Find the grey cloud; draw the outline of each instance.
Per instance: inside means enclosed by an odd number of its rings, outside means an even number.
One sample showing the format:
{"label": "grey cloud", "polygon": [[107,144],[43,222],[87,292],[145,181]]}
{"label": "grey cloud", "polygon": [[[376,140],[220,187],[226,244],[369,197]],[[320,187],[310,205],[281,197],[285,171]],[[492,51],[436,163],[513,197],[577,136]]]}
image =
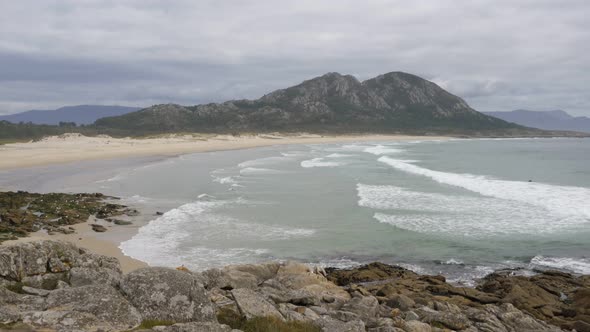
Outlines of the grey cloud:
{"label": "grey cloud", "polygon": [[432,80],[464,98],[476,109],[485,111],[521,108],[542,109],[562,108],[575,114],[590,115],[590,97],[585,89],[590,83],[590,26],[585,15],[590,11],[590,3],[584,0],[558,2],[547,0],[478,0],[474,1],[438,0],[423,0],[412,2],[393,0],[354,1],[350,0],[251,1],[235,0],[224,1],[156,0],[104,1],[50,0],[41,2],[24,0],[0,3],[0,113],[81,103],[140,105],[162,102],[190,104],[238,98],[256,98],[274,89],[296,84],[305,79],[331,71],[354,74],[361,79],[396,70],[411,72]]}

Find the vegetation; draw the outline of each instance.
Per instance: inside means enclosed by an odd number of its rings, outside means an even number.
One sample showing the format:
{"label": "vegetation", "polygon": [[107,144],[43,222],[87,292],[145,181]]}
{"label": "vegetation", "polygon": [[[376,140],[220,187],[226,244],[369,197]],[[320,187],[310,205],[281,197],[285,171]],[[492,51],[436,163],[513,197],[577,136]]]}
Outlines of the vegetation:
{"label": "vegetation", "polygon": [[220,323],[228,325],[232,328],[241,330],[245,332],[320,332],[321,328],[310,323],[294,321],[285,322],[275,317],[257,317],[247,320],[232,310],[226,309],[221,309],[218,313],[217,318]]}
{"label": "vegetation", "polygon": [[143,320],[140,325],[136,328],[134,330],[152,329],[153,327],[160,326],[169,326],[174,324],[175,322],[167,320],[160,320],[146,319],[148,320]]}
{"label": "vegetation", "polygon": [[120,215],[130,212],[124,205],[109,203],[104,200],[114,198],[98,194],[72,194],[56,193],[42,194],[19,191],[17,192],[0,192],[0,242],[25,236],[29,233],[44,229],[53,232],[71,233],[71,229],[63,227],[70,225],[87,221],[90,215],[95,215],[102,219]]}

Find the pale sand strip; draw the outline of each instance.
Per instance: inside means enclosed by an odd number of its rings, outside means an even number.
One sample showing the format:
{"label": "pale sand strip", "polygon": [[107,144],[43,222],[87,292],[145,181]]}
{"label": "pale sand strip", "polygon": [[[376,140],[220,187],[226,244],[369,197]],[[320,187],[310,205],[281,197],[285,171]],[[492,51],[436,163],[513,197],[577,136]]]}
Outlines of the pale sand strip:
{"label": "pale sand strip", "polygon": [[[53,235],[49,235],[42,231],[31,234],[27,237],[17,239],[3,242],[2,245],[8,245],[23,242],[29,242],[39,240],[58,240],[72,243],[78,246],[89,250],[98,254],[114,257],[120,261],[123,272],[127,273],[140,268],[148,266],[146,263],[132,258],[123,254],[119,248],[117,243],[110,241],[97,238],[96,234],[91,228],[89,223],[83,223],[81,224],[71,225],[77,232],[72,234],[64,234],[58,233]],[[101,234],[108,235],[109,232],[125,232],[125,230],[113,227],[106,232]],[[128,233],[128,238],[132,237],[134,233]]]}
{"label": "pale sand strip", "polygon": [[[199,152],[242,149],[276,145],[334,143],[380,141],[445,140],[449,137],[386,135],[335,136],[302,135],[259,135],[235,137],[231,136],[209,135],[173,136],[165,138],[141,139],[116,139],[108,137],[87,137],[67,134],[63,137],[51,137],[38,142],[9,144],[0,146],[0,170],[5,170],[80,161],[146,156],[171,156]],[[123,254],[118,247],[118,241],[124,241],[131,238],[136,232],[135,228],[112,227],[105,233],[95,233],[88,223],[73,225],[77,233],[49,235],[43,232],[35,232],[28,237],[6,242],[2,245],[13,243],[47,239],[67,241],[100,254],[115,257],[119,260],[125,273],[148,265]],[[112,236],[112,241],[100,238]]]}
{"label": "pale sand strip", "polygon": [[236,137],[227,135],[198,135],[172,136],[165,138],[137,139],[126,138],[118,139],[107,137],[87,137],[70,134],[63,137],[51,137],[37,142],[0,145],[0,170],[12,169],[89,160],[95,160],[147,156],[171,156],[197,152],[241,149],[275,145],[328,143],[366,141],[397,141],[445,139],[445,137],[423,136],[377,135],[349,136],[290,135],[257,135]]}

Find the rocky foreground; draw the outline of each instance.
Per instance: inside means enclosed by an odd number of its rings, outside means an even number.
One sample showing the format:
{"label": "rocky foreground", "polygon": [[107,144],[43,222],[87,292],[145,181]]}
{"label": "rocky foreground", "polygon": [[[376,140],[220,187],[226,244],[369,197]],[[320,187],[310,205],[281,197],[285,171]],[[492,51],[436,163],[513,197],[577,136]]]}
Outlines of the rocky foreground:
{"label": "rocky foreground", "polygon": [[579,277],[557,272],[546,272],[533,277],[521,277],[499,274],[490,275],[477,289],[452,287],[440,276],[421,276],[402,268],[376,263],[351,270],[324,270],[293,262],[234,266],[194,273],[186,269],[146,268],[123,275],[116,259],[91,253],[71,244],[53,241],[39,241],[0,247],[0,330],[87,331],[123,331],[134,330],[175,332],[210,331],[231,331],[234,327],[248,331],[366,331],[377,332],[400,331],[411,332],[434,331],[512,331],[525,332],[573,330],[590,332],[590,276]]}

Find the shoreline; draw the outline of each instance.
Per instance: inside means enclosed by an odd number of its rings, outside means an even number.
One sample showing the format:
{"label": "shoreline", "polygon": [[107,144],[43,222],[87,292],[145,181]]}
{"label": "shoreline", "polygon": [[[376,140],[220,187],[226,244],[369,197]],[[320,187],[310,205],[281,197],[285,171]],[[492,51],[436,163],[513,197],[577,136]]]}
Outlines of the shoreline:
{"label": "shoreline", "polygon": [[[282,136],[262,135],[234,137],[230,136],[173,136],[166,138],[134,139],[125,138],[121,139],[106,137],[87,137],[74,134],[49,138],[36,142],[8,144],[0,147],[0,171],[8,171],[17,169],[91,161],[140,157],[162,157],[166,158],[193,153],[247,149],[279,145],[306,144],[319,144],[380,141],[446,140],[452,137],[436,136],[376,135],[333,136],[303,135]],[[3,242],[2,246],[39,240],[57,240],[69,242],[97,253],[119,259],[123,272],[128,273],[140,268],[149,266],[147,263],[125,255],[119,247],[121,243],[133,237],[141,226],[152,220],[155,216],[148,216],[145,211],[139,209],[145,222],[130,226],[113,226],[108,223],[103,223],[109,230],[104,233],[94,232],[90,225],[94,220],[72,225],[75,230],[74,234],[58,234],[50,235],[43,231],[32,233],[26,237]]]}
{"label": "shoreline", "polygon": [[[147,263],[133,258],[124,254],[116,241],[105,239],[100,237],[108,237],[108,233],[117,231],[120,236],[122,232],[130,238],[135,234],[133,228],[126,228],[119,226],[110,228],[108,224],[102,224],[109,229],[106,233],[95,233],[90,225],[95,220],[89,220],[88,222],[71,225],[71,227],[75,229],[75,233],[69,234],[63,234],[59,233],[50,235],[43,231],[32,233],[27,236],[13,240],[4,241],[0,246],[6,246],[42,240],[48,240],[61,241],[71,243],[77,246],[98,254],[117,258],[121,264],[121,268],[124,274],[128,273],[141,268],[150,266]],[[104,234],[104,236],[99,236],[99,234]]]}
{"label": "shoreline", "polygon": [[130,138],[112,138],[107,136],[93,137],[88,137],[77,134],[67,134],[59,136],[48,137],[36,142],[16,143],[0,145],[0,171],[85,161],[116,159],[131,157],[172,157],[191,153],[236,150],[281,145],[304,144],[321,144],[355,142],[382,141],[442,140],[450,139],[453,137],[443,136],[376,135],[356,135],[326,136],[302,134],[296,135],[263,135],[241,136],[219,135],[171,135],[159,138],[134,139]]}

